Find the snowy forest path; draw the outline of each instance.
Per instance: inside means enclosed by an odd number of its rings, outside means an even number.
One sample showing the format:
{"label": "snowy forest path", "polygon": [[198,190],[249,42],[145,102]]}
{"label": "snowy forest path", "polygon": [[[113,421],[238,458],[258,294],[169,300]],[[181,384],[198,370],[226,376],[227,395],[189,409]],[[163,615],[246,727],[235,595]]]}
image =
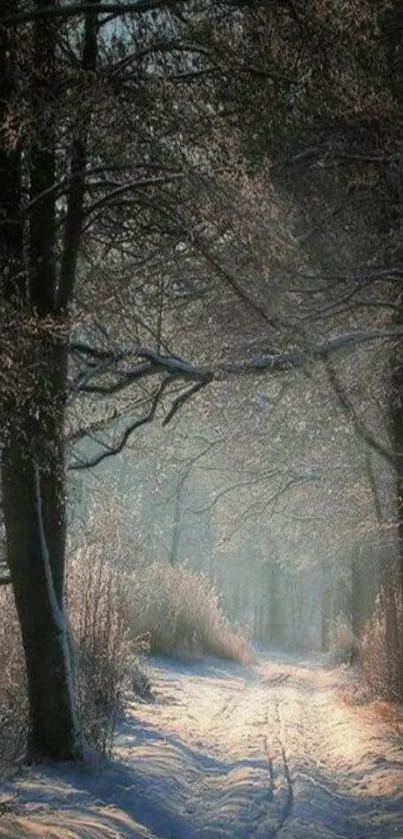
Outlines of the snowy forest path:
{"label": "snowy forest path", "polygon": [[[162,662],[153,675],[157,688],[157,704],[146,708],[141,720],[144,729],[164,734],[166,752],[172,751],[179,762],[171,777],[173,801],[180,787],[185,810],[193,817],[182,824],[183,831],[163,834],[176,839],[187,837],[250,839],[313,839],[321,837],[337,839],[382,839],[403,834],[403,752],[397,734],[393,735],[373,717],[366,720],[358,708],[352,708],[342,701],[336,685],[350,677],[344,668],[323,668],[321,659],[309,661],[274,656],[262,660],[258,666],[247,669],[216,661],[185,665],[183,669]],[[193,759],[182,767],[180,755],[185,743]]]}
{"label": "snowy forest path", "polygon": [[32,769],[17,783],[17,810],[0,818],[0,837],[45,836],[55,839],[94,839],[124,837],[128,839],[350,839],[403,839],[403,763],[402,738],[368,706],[352,707],[342,700],[340,689],[351,677],[344,668],[324,668],[319,659],[310,661],[273,656],[250,668],[216,660],[189,662],[155,660],[150,666],[156,701],[148,704],[132,700],[118,734],[117,760],[102,767]]}

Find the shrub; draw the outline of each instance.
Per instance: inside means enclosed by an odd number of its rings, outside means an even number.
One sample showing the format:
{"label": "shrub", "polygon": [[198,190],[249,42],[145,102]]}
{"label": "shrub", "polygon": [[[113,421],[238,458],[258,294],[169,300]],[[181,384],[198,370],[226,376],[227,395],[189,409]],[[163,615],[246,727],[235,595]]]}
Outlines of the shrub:
{"label": "shrub", "polygon": [[164,654],[195,655],[206,654],[247,664],[256,660],[253,651],[241,633],[233,630],[220,609],[218,596],[212,585],[204,575],[181,566],[155,563],[134,572],[131,577],[129,600],[129,618],[134,636],[141,636],[148,639],[151,653]]}
{"label": "shrub", "polygon": [[[139,643],[134,644],[131,630],[126,621],[127,609],[124,594],[125,576],[101,557],[100,552],[94,549],[76,553],[69,563],[67,578],[67,598],[75,654],[77,699],[80,722],[87,741],[95,749],[104,754],[111,751],[116,718],[122,706],[123,692],[126,684],[143,696],[150,696],[150,687],[138,659],[140,648]],[[28,706],[24,659],[19,627],[12,590],[4,587],[0,589],[0,653],[2,664],[0,672],[0,768],[9,770],[26,752],[28,732]]]}
{"label": "shrub", "polygon": [[79,551],[70,559],[67,578],[67,600],[77,668],[76,680],[78,712],[84,734],[90,745],[103,754],[111,751],[116,720],[123,707],[123,694],[125,687],[129,686],[143,695],[147,693],[148,684],[138,662],[141,645],[133,635],[127,622],[127,614],[125,590],[127,586],[126,575],[105,559],[98,548],[94,547]]}
{"label": "shrub", "polygon": [[331,649],[341,661],[352,661],[358,650],[358,642],[350,626],[344,617],[340,616],[333,621],[331,629]]}

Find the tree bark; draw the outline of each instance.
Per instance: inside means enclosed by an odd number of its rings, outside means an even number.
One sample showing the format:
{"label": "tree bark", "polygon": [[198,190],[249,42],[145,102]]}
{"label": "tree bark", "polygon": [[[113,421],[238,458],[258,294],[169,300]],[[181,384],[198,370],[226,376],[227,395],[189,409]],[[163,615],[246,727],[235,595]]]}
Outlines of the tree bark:
{"label": "tree bark", "polygon": [[172,528],[172,534],[169,558],[170,565],[174,567],[179,564],[179,547],[181,532],[181,499],[182,485],[180,482],[176,488],[174,504],[174,516]]}
{"label": "tree bark", "polygon": [[362,561],[362,555],[358,547],[353,547],[351,557],[351,626],[354,637],[359,640],[363,627],[364,621],[362,611],[362,591],[363,579],[361,571]]}
{"label": "tree bark", "polygon": [[[55,194],[52,188],[56,178],[57,95],[55,81],[57,25],[50,15],[34,24],[32,34],[32,68],[30,88],[30,119],[29,152],[23,155],[25,134],[19,130],[18,79],[19,34],[11,35],[1,22],[9,9],[9,3],[0,0],[0,122],[3,127],[0,140],[0,286],[6,343],[3,355],[12,370],[0,392],[3,415],[3,443],[1,455],[2,490],[8,561],[21,628],[27,671],[30,712],[30,753],[32,758],[75,759],[83,754],[74,706],[71,649],[63,599],[65,556],[65,504],[63,430],[67,374],[68,333],[67,310],[71,299],[81,231],[84,188],[85,147],[79,161],[83,172],[78,196],[72,189],[68,197],[68,218],[72,220],[66,232],[64,270],[58,277],[55,244]],[[86,16],[83,63],[83,70],[94,69],[96,57],[96,16],[93,10]],[[21,210],[22,169],[29,187],[31,206],[23,224]],[[55,9],[55,0],[36,0],[34,9],[38,12]]]}
{"label": "tree bark", "polygon": [[396,461],[396,484],[398,548],[399,552],[399,579],[400,597],[403,605],[403,412],[402,408],[403,390],[403,362],[400,360],[398,371],[395,370],[393,385],[394,392],[392,411],[393,435],[394,450]]}
{"label": "tree bark", "polygon": [[321,651],[326,653],[329,649],[330,641],[330,633],[332,617],[331,587],[330,570],[329,566],[324,562],[322,562],[321,569]]}
{"label": "tree bark", "polygon": [[66,347],[50,344],[44,353],[41,384],[27,411],[7,434],[2,457],[2,492],[7,544],[7,554],[21,629],[27,669],[30,716],[30,737],[29,750],[31,758],[75,759],[81,756],[82,748],[75,711],[70,642],[63,598],[65,551],[65,498],[63,445],[60,425],[63,417],[62,400],[55,401],[55,396],[64,397]]}
{"label": "tree bark", "polygon": [[268,620],[267,624],[268,638],[270,645],[276,648],[284,646],[284,625],[285,617],[284,613],[285,605],[285,599],[284,592],[281,591],[282,577],[281,571],[274,559],[269,566]]}

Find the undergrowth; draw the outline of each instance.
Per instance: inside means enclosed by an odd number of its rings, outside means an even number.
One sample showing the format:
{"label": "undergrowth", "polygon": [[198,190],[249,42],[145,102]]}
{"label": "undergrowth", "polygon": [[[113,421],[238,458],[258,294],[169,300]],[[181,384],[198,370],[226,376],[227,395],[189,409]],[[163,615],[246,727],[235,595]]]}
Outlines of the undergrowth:
{"label": "undergrowth", "polygon": [[127,620],[126,599],[126,580],[124,575],[94,547],[78,552],[71,558],[68,567],[66,592],[68,613],[72,635],[76,666],[76,686],[77,708],[82,729],[87,742],[98,751],[104,754],[111,751],[116,721],[123,708],[124,690],[130,687],[143,696],[145,692],[145,683],[142,669],[139,665],[139,656],[145,651],[144,646],[132,632]]}
{"label": "undergrowth", "polygon": [[24,660],[20,632],[13,594],[10,588],[0,587],[0,658],[1,662],[0,675],[0,767],[8,767],[17,765],[24,757],[28,733],[28,706]]}
{"label": "undergrowth", "polygon": [[207,578],[200,573],[181,566],[155,563],[131,574],[130,593],[128,598],[129,618],[134,636],[142,636],[148,639],[151,653],[165,655],[200,655],[205,654],[250,665],[255,659],[254,652],[243,635],[232,628],[221,610],[217,593]]}
{"label": "undergrowth", "polygon": [[[125,690],[133,690],[143,698],[151,699],[152,691],[141,662],[145,653],[198,656],[206,654],[249,664],[255,660],[253,651],[241,633],[233,630],[221,610],[215,590],[203,575],[180,566],[153,564],[131,572],[123,571],[109,561],[99,545],[75,552],[68,564],[66,595],[74,653],[77,704],[81,726],[87,742],[100,753],[111,753],[116,721],[123,708]],[[28,707],[24,660],[18,622],[11,588],[0,588],[0,654],[2,665],[0,672],[0,768],[8,769],[24,759],[28,734]]]}
{"label": "undergrowth", "polygon": [[[135,639],[126,620],[127,610],[124,605],[123,593],[124,581],[115,568],[107,562],[96,552],[87,551],[72,558],[68,567],[66,592],[74,655],[77,705],[81,727],[88,744],[102,755],[111,752],[116,720],[123,706],[124,688],[129,687],[143,696],[148,696],[149,688],[143,669],[139,663],[139,656],[143,649]],[[2,663],[0,670],[0,769],[8,769],[24,758],[27,746],[29,723],[27,692],[24,659],[19,626],[11,589],[1,587],[0,592],[0,655]]]}
{"label": "undergrowth", "polygon": [[348,663],[354,660],[358,652],[358,642],[347,620],[343,617],[339,616],[332,622],[330,637],[330,645],[331,651],[337,660]]}

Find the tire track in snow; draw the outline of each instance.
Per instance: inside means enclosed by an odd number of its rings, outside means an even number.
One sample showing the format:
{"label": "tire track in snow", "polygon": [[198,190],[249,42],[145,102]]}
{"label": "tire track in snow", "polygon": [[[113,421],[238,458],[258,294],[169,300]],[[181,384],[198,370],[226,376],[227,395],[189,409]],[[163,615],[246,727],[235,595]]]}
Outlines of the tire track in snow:
{"label": "tire track in snow", "polygon": [[278,739],[280,749],[283,763],[284,776],[286,780],[286,795],[283,809],[277,829],[272,832],[269,839],[274,839],[278,834],[286,822],[290,815],[293,807],[294,797],[293,785],[285,748],[284,743],[284,726],[280,708],[280,704],[279,701],[276,705],[276,716],[278,720],[280,733]]}
{"label": "tire track in snow", "polygon": [[293,784],[287,758],[284,742],[284,724],[281,712],[280,700],[276,700],[274,708],[274,718],[277,730],[276,738],[281,758],[282,766],[281,765],[282,774],[285,780],[285,792],[281,795],[280,790],[277,796],[281,796],[283,800],[280,805],[277,825],[270,829],[267,835],[267,839],[275,839],[285,825],[291,814],[294,798]]}
{"label": "tire track in snow", "polygon": [[271,802],[274,800],[274,793],[276,784],[275,781],[275,775],[273,761],[270,750],[270,745],[268,733],[269,725],[269,719],[268,706],[266,705],[265,715],[264,719],[264,723],[265,733],[263,741],[264,745],[264,753],[268,764],[269,780],[269,793],[268,797]]}
{"label": "tire track in snow", "polygon": [[[276,825],[269,827],[265,833],[265,839],[276,839],[285,825],[291,814],[294,800],[294,790],[284,742],[284,723],[281,711],[279,699],[275,700],[273,714],[273,701],[271,697],[266,700],[266,707],[264,721],[265,732],[264,739],[264,751],[269,769],[269,794],[268,798],[271,805],[276,805],[278,797],[283,800],[280,804]],[[272,717],[276,731],[273,738],[276,743],[281,761],[281,765],[276,774],[275,763],[271,754],[271,743],[269,735],[270,721],[268,710],[272,710]],[[263,687],[272,689],[283,684],[289,677],[290,673],[281,673],[273,677],[269,677],[262,680]],[[283,794],[280,787],[276,782],[276,775],[282,775],[285,781],[285,790]],[[263,836],[261,828],[257,828],[256,832],[259,836]]]}

